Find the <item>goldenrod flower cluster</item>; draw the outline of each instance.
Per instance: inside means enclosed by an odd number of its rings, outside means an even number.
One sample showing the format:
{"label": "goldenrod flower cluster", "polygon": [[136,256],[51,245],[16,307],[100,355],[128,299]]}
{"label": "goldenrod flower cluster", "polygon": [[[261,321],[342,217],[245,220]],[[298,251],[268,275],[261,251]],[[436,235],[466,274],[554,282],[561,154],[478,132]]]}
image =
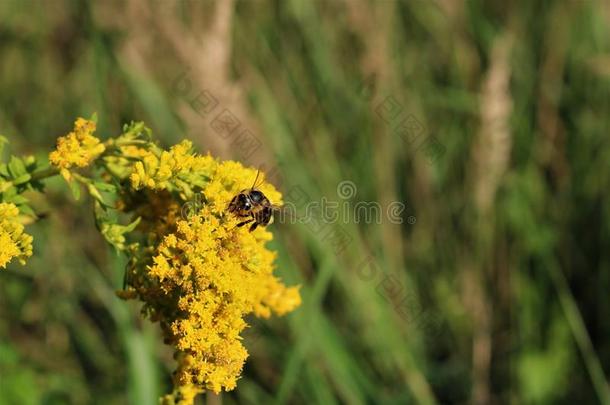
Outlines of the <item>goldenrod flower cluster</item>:
{"label": "goldenrod flower cluster", "polygon": [[61,174],[68,182],[72,177],[70,169],[75,166],[81,168],[89,166],[96,158],[104,152],[105,146],[99,139],[92,135],[96,129],[96,125],[94,121],[78,118],[74,125],[74,130],[65,136],[58,138],[56,150],[50,153],[49,159],[52,164],[60,169]]}
{"label": "goldenrod flower cluster", "polygon": [[32,237],[24,232],[24,226],[20,223],[18,218],[19,212],[17,206],[11,203],[0,203],[0,268],[4,268],[13,258],[17,258],[22,264],[25,264],[25,260],[32,255]]}
{"label": "goldenrod flower cluster", "polygon": [[[152,141],[150,131],[141,123],[126,125],[122,134],[103,143],[93,135],[97,125],[92,121],[78,118],[73,131],[58,140],[57,149],[49,155],[49,160],[66,180],[77,179],[71,185],[77,199],[82,185],[93,199],[98,228],[106,240],[129,257],[124,289],[116,294],[123,298],[137,298],[143,302],[143,313],[160,324],[166,343],[173,346],[178,365],[174,377],[174,392],[161,399],[168,404],[191,404],[198,393],[208,390],[216,392],[234,389],[248,354],[240,335],[248,325],[244,318],[249,315],[267,318],[273,313],[280,315],[290,312],[300,305],[299,287],[285,287],[273,273],[275,254],[264,245],[273,238],[266,226],[250,232],[246,227],[236,227],[242,219],[228,212],[228,204],[235,195],[253,185],[258,172],[233,161],[220,161],[210,156],[194,154],[191,142],[185,141],[165,150]],[[23,226],[16,220],[19,210],[15,204],[0,203],[0,267],[15,257],[22,261],[31,254],[31,237],[23,232]],[[37,171],[37,165],[15,161],[6,167],[0,166],[0,176],[13,188],[0,197],[23,201],[19,193],[32,188],[40,189],[40,178],[58,173],[53,170]],[[259,188],[274,205],[282,205],[282,196],[273,186],[263,181]],[[77,176],[71,170],[95,165],[94,178],[80,172]]]}
{"label": "goldenrod flower cluster", "polygon": [[[140,151],[141,157],[141,161],[136,162],[130,178],[132,185],[135,189],[150,188],[156,190],[168,189],[172,182],[180,184],[179,176],[187,174],[206,172],[213,159],[209,158],[196,157],[191,153],[192,145],[190,141],[184,141],[172,147],[167,151],[158,151],[152,150],[145,153]],[[184,179],[182,185],[187,186],[189,185],[188,179]]]}
{"label": "goldenrod flower cluster", "polygon": [[185,356],[180,357],[180,369],[176,378],[180,385],[195,384],[218,392],[223,388],[227,390],[233,389],[248,353],[241,343],[239,335],[246,326],[244,316],[252,312],[259,316],[268,317],[272,310],[279,314],[291,311],[300,303],[298,291],[294,288],[286,288],[272,275],[274,254],[264,248],[263,242],[271,238],[271,234],[264,231],[257,235],[241,228],[235,229],[236,219],[224,219],[218,210],[206,207],[198,214],[187,220],[179,221],[176,232],[166,236],[155,253],[152,266],[148,268],[148,276],[157,282],[153,289],[144,291],[144,295],[148,297],[152,293],[154,297],[149,308],[152,314],[168,311],[172,314],[169,320],[162,320],[164,331],[168,337]]}
{"label": "goldenrod flower cluster", "polygon": [[[186,393],[206,389],[217,392],[234,389],[248,354],[241,341],[240,334],[247,326],[244,317],[251,313],[261,317],[269,317],[272,312],[281,315],[291,311],[301,303],[297,287],[287,288],[272,274],[275,254],[265,248],[265,243],[273,237],[264,227],[250,233],[246,228],[238,227],[239,219],[227,212],[226,208],[231,198],[243,189],[251,186],[256,176],[256,170],[245,168],[237,162],[220,162],[208,156],[198,156],[182,152],[191,148],[184,143],[166,153],[162,164],[151,166],[153,173],[132,174],[130,180],[146,178],[153,181],[134,184],[139,187],[146,185],[153,189],[171,186],[167,183],[191,177],[202,180],[200,194],[204,203],[194,215],[177,221],[173,230],[160,238],[154,249],[144,254],[143,263],[134,262],[129,277],[132,292],[145,302],[144,310],[151,318],[160,322],[166,341],[175,346],[178,369],[174,377],[176,388],[174,395],[165,398],[168,404]],[[260,189],[274,202],[281,203],[281,194],[268,184],[263,184]],[[169,193],[162,193],[153,198],[149,212],[158,211],[160,204],[158,197],[171,198]],[[170,202],[166,206],[170,217],[175,218],[176,212],[175,205]],[[171,175],[158,176],[158,170],[163,165]],[[162,216],[156,216],[156,220],[164,224],[170,223]]]}

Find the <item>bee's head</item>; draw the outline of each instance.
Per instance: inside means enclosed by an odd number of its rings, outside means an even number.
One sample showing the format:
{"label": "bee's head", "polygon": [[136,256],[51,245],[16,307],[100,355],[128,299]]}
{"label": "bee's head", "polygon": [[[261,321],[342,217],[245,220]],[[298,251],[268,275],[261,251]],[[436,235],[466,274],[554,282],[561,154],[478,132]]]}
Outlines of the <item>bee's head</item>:
{"label": "bee's head", "polygon": [[256,204],[262,202],[262,201],[264,198],[264,196],[262,192],[258,190],[251,190],[249,194],[249,198],[251,199],[252,203]]}
{"label": "bee's head", "polygon": [[249,210],[252,208],[252,204],[247,194],[243,193],[238,195],[238,204],[241,208],[245,210]]}

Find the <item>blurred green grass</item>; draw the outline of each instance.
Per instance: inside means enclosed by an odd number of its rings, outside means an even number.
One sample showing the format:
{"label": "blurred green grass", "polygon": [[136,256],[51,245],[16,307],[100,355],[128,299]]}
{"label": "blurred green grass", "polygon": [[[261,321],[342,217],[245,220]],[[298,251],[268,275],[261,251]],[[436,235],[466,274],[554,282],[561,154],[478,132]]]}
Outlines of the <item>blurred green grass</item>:
{"label": "blurred green grass", "polygon": [[[293,314],[266,322],[255,321],[244,342],[252,354],[236,390],[221,397],[224,403],[356,404],[453,403],[609,403],[610,329],[607,313],[610,278],[610,225],[608,195],[610,188],[610,45],[608,4],[600,1],[482,2],[369,1],[173,2],[145,1],[90,3],[84,1],[24,2],[0,1],[0,132],[12,141],[13,152],[44,155],[77,117],[99,113],[101,135],[117,134],[125,121],[144,120],[165,145],[189,137],[205,152],[280,169],[276,181],[287,195],[298,189],[311,201],[337,200],[336,186],[346,179],[358,186],[354,201],[405,202],[416,223],[342,223],[326,228],[347,234],[351,242],[341,254],[310,224],[274,224],[273,248],[278,251],[278,272],[288,284],[302,283],[303,306]],[[137,305],[114,298],[113,291],[121,286],[123,264],[96,234],[87,201],[76,204],[58,179],[50,185],[50,198],[34,197],[37,208],[49,216],[30,227],[35,240],[35,255],[26,267],[12,266],[0,274],[0,404],[120,403],[149,404],[169,388],[173,362],[155,327],[140,319]],[[209,115],[199,116],[175,82],[187,68],[189,97],[208,91],[263,143],[252,157],[213,131]],[[432,163],[378,116],[375,109],[390,95],[444,145],[445,154]],[[401,317],[386,288],[409,300],[412,317]],[[425,329],[414,317],[423,314],[441,322]]]}

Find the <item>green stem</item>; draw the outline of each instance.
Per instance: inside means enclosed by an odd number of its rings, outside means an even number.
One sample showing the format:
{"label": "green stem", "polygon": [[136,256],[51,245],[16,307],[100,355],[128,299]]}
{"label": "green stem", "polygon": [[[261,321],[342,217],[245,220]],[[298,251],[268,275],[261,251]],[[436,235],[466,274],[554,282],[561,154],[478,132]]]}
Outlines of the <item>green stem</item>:
{"label": "green stem", "polygon": [[[53,167],[50,167],[45,169],[32,173],[28,182],[23,182],[26,183],[41,180],[59,174],[59,170]],[[9,188],[15,184],[11,181],[2,183],[2,187],[0,190],[0,195]]]}
{"label": "green stem", "polygon": [[573,334],[576,343],[580,350],[586,367],[592,380],[592,384],[601,404],[606,405],[610,405],[610,387],[606,380],[603,368],[592,342],[580,311],[575,299],[569,287],[568,282],[559,265],[554,259],[549,259],[550,264],[549,267],[551,277],[557,291],[564,314]]}
{"label": "green stem", "polygon": [[36,181],[55,176],[55,175],[59,174],[59,170],[56,168],[51,166],[51,167],[32,173],[31,177],[31,181]]}

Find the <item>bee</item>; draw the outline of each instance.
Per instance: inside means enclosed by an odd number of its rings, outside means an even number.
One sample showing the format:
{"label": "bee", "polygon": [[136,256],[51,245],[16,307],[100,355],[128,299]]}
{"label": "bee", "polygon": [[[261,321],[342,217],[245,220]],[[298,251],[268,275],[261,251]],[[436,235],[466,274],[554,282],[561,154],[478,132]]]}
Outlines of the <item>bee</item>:
{"label": "bee", "polygon": [[258,170],[257,175],[251,188],[243,190],[232,199],[228,206],[228,211],[240,218],[248,218],[237,224],[237,227],[241,227],[247,224],[252,223],[248,231],[252,232],[259,226],[267,226],[271,220],[275,207],[263,193],[255,187],[260,173]]}

